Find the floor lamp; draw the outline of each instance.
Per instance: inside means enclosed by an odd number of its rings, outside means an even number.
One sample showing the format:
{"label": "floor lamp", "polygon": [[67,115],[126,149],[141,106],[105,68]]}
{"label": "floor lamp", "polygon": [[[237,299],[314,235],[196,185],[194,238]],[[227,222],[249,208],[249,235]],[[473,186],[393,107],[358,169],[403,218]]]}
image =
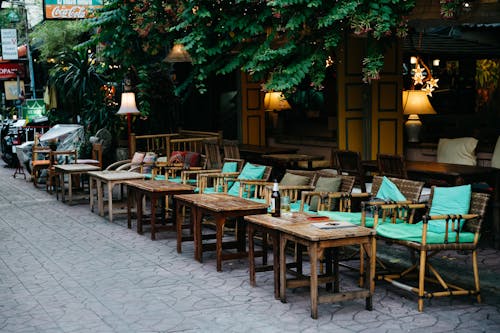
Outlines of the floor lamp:
{"label": "floor lamp", "polygon": [[128,154],[131,159],[131,143],[130,139],[131,133],[131,116],[134,115],[140,114],[140,111],[136,108],[135,95],[133,92],[126,92],[121,94],[121,104],[119,109],[116,115],[127,115],[128,141]]}

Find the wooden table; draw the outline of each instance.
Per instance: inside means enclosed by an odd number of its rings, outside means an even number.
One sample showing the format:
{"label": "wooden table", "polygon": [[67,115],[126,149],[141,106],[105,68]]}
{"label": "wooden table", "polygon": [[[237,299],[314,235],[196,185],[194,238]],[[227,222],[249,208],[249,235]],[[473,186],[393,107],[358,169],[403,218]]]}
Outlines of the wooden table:
{"label": "wooden table", "polygon": [[[343,301],[358,298],[365,298],[367,310],[372,310],[372,296],[374,292],[375,262],[376,258],[375,247],[375,230],[367,228],[355,226],[347,228],[331,229],[320,229],[312,225],[312,221],[307,220],[308,215],[301,213],[292,213],[276,218],[266,214],[249,216],[245,218],[249,227],[249,237],[253,235],[252,228],[264,228],[264,230],[273,231],[279,241],[279,274],[275,273],[275,279],[279,276],[279,294],[282,302],[286,302],[286,287],[292,288],[310,285],[311,317],[317,320],[318,314],[318,304],[322,303]],[[338,261],[338,247],[349,245],[363,245],[370,259],[368,262],[369,266],[367,270],[365,289],[339,292]],[[287,280],[286,274],[287,270],[285,250],[287,241],[295,242],[304,246],[308,249],[310,260],[310,274],[309,278]],[[317,265],[320,253],[325,253],[326,259],[326,276],[318,277],[318,269]],[[334,294],[318,295],[318,283],[327,283],[327,289],[331,289],[332,281]],[[249,250],[250,265],[254,265],[253,243]],[[360,275],[364,270],[360,269]],[[275,263],[278,258],[274,258]],[[277,284],[275,280],[275,288]]]}
{"label": "wooden table", "polygon": [[100,216],[104,216],[104,204],[103,187],[106,183],[108,192],[108,213],[109,221],[113,222],[113,189],[115,185],[123,184],[126,181],[136,179],[143,179],[144,175],[136,172],[122,171],[92,171],[88,172],[89,178],[90,200],[90,208],[92,212],[94,211],[95,201],[94,203],[93,186],[95,181],[97,192],[97,196],[98,212]]}
{"label": "wooden table", "polygon": [[[215,217],[216,237],[215,247],[217,260],[217,271],[222,271],[222,260],[239,258],[247,256],[245,237],[245,228],[239,224],[235,242],[226,242],[223,244],[223,235],[226,219],[232,217],[237,219],[237,223],[242,224],[244,216],[267,213],[267,204],[260,203],[227,194],[194,194],[190,195],[175,195],[177,213],[184,207],[189,207],[191,212],[194,236],[194,254],[195,260],[202,262],[202,256],[203,250],[213,250],[213,244],[203,244],[202,225],[202,219],[204,215],[209,215]],[[177,231],[177,252],[181,252],[182,235],[179,229]],[[236,248],[238,253],[222,253],[222,248]],[[182,221],[178,214],[177,221],[177,227],[180,228]]]}
{"label": "wooden table", "polygon": [[[96,171],[100,170],[100,167],[92,165],[84,164],[62,164],[54,166],[56,172],[59,176],[59,180],[61,191],[61,199],[64,203],[65,197],[64,176],[68,174],[68,190],[69,204],[73,203],[72,202],[72,175],[79,175],[84,174],[90,171]],[[58,199],[57,191],[56,187],[56,196]]]}
{"label": "wooden table", "polygon": [[308,169],[312,169],[312,162],[315,161],[324,159],[324,157],[319,155],[295,154],[266,154],[261,156],[265,161],[269,161],[273,164],[279,164],[288,168],[298,168],[299,162],[308,162]]}
{"label": "wooden table", "polygon": [[[131,210],[133,193],[135,195],[135,201],[137,205],[137,232],[142,235],[143,231],[143,210],[142,205],[143,199],[146,195],[150,198],[151,212],[150,222],[151,226],[151,239],[156,240],[156,232],[167,230],[176,230],[175,226],[169,226],[165,225],[165,211],[162,209],[162,219],[163,223],[160,225],[156,224],[156,206],[158,202],[158,199],[165,199],[168,195],[194,193],[194,187],[187,185],[161,180],[146,180],[138,179],[136,180],[130,180],[126,181],[128,195],[127,202],[128,228],[131,229]],[[175,224],[175,209],[173,212],[172,220]],[[165,201],[161,201],[162,206]]]}
{"label": "wooden table", "polygon": [[[427,185],[454,186],[484,182],[488,183],[494,190],[492,199],[491,199],[493,210],[493,218],[494,248],[500,249],[500,172],[497,168],[478,166],[474,166],[444,163],[424,161],[405,161],[409,178],[426,182]],[[377,161],[363,161],[362,163],[367,171],[378,171],[377,165]]]}

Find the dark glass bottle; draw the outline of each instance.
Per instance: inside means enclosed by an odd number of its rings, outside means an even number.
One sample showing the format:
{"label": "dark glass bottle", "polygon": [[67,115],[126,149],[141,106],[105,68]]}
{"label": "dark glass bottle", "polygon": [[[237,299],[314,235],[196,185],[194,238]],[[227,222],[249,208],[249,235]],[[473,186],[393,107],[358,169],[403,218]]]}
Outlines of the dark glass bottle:
{"label": "dark glass bottle", "polygon": [[271,200],[270,205],[270,211],[272,216],[275,217],[280,217],[280,208],[281,210],[280,196],[278,184],[277,180],[275,180],[273,185],[273,189],[270,200]]}

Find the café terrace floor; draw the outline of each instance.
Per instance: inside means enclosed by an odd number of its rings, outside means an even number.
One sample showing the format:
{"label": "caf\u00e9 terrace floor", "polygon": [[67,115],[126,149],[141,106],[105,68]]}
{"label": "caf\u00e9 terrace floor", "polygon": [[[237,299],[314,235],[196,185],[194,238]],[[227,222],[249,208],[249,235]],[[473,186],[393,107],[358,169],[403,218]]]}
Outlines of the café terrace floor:
{"label": "caf\u00e9 terrace floor", "polygon": [[[0,332],[319,332],[500,332],[500,251],[494,250],[486,243],[479,253],[483,303],[478,305],[472,297],[445,298],[426,300],[423,314],[419,313],[415,296],[382,282],[377,282],[372,311],[365,311],[363,299],[333,304],[320,304],[318,320],[311,319],[308,288],[288,292],[288,301],[285,305],[273,297],[272,272],[257,273],[257,287],[253,288],[248,283],[248,265],[246,260],[224,261],[223,272],[216,272],[214,253],[205,253],[203,264],[193,260],[193,245],[189,242],[183,243],[183,254],[176,253],[175,233],[160,233],[158,241],[151,241],[147,233],[142,236],[126,228],[126,219],[123,215],[111,223],[89,210],[88,204],[68,206],[24,179],[11,177],[15,170],[4,168],[0,161]],[[470,282],[469,262],[458,252],[451,252],[441,257],[440,266],[466,282]],[[381,256],[390,254],[394,261],[405,260],[405,251],[379,246]],[[348,271],[343,271],[341,287],[354,287],[356,275]]]}

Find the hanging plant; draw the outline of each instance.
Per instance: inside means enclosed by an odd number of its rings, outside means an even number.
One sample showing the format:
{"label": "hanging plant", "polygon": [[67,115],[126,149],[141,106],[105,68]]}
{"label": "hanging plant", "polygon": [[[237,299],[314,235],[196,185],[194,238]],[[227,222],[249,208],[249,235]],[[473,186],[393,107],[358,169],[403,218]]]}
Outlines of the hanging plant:
{"label": "hanging plant", "polygon": [[440,14],[442,18],[447,19],[452,19],[457,17],[458,15],[465,1],[461,0],[440,0]]}

